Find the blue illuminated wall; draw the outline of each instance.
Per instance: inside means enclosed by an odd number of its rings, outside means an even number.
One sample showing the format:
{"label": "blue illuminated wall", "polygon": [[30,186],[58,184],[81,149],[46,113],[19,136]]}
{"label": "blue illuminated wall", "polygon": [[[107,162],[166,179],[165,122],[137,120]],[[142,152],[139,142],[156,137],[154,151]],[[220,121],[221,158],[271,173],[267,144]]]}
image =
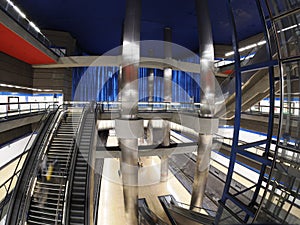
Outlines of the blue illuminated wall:
{"label": "blue illuminated wall", "polygon": [[[117,101],[118,97],[118,83],[119,67],[91,67],[87,68],[73,68],[73,78],[72,99],[78,101],[89,101],[93,100],[98,101]],[[172,71],[172,102],[200,102],[200,78],[199,74],[187,73],[180,71]],[[148,92],[149,94],[148,77],[152,71],[154,75],[153,88],[153,102],[164,102],[163,70],[158,69],[140,68],[139,71],[139,102],[147,102],[149,99]]]}

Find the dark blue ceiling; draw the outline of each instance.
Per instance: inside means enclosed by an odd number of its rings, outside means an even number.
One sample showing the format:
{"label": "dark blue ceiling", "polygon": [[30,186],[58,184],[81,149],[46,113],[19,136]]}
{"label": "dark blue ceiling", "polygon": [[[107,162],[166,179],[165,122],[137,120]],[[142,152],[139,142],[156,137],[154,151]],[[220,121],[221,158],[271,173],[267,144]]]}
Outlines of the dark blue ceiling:
{"label": "dark blue ceiling", "polygon": [[[86,1],[70,0],[45,0],[41,1],[31,0],[19,0],[15,2],[25,13],[39,28],[66,31],[70,33],[77,41],[78,46],[84,51],[90,54],[102,54],[107,51],[120,45],[122,38],[122,25],[125,13],[125,0],[90,0]],[[167,26],[172,28],[173,34],[173,42],[196,52],[198,48],[197,22],[196,17],[194,0],[142,0],[141,40],[163,40],[163,28]],[[242,40],[258,33],[262,31],[261,25],[254,0],[234,0],[233,3],[237,26],[239,39]],[[231,44],[231,30],[229,25],[226,7],[226,0],[209,0],[210,13],[212,22],[213,37],[216,44]]]}

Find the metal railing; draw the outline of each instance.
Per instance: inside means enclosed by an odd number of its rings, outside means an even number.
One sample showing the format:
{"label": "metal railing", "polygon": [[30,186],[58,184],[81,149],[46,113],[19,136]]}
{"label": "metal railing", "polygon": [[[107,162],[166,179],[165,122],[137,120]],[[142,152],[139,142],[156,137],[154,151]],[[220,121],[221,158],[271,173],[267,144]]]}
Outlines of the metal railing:
{"label": "metal railing", "polygon": [[[16,160],[16,165],[10,178],[1,185],[1,188],[5,187],[5,193],[3,198],[6,202],[7,201],[15,187],[17,181],[22,170],[23,166],[22,166],[27,157],[28,153],[29,144],[30,144],[35,140],[36,136],[35,134],[38,134],[42,125],[52,110],[56,109],[56,105],[49,105],[45,113],[40,120],[37,127],[32,133],[28,141],[23,150],[23,151]],[[0,218],[3,218],[3,212],[4,206],[3,204],[0,210]],[[13,162],[12,162],[1,168],[1,170],[5,169],[8,166],[12,165]]]}
{"label": "metal railing", "polygon": [[56,105],[57,107],[58,102],[56,101],[52,101],[54,102],[14,102],[4,103],[0,103],[0,122],[2,118],[2,120],[5,120],[14,117],[19,117],[26,114],[31,114],[36,113],[43,112],[47,111],[48,107],[50,106]]}
{"label": "metal railing", "polygon": [[[139,111],[178,111],[182,110],[195,111],[200,110],[201,106],[201,104],[200,103],[186,102],[138,102],[138,107]],[[120,111],[121,109],[121,102],[116,101],[114,102],[102,101],[104,102],[97,102],[98,106],[99,104],[100,110],[101,112],[112,111]]]}

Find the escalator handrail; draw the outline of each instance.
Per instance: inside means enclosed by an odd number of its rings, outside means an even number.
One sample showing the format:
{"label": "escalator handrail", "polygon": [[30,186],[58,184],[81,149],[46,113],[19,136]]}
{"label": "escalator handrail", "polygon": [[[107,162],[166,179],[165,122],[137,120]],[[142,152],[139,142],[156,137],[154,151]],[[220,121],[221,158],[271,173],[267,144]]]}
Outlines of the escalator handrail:
{"label": "escalator handrail", "polygon": [[[36,164],[31,166],[31,171],[29,174],[28,178],[27,193],[31,193],[34,188],[34,182],[36,177],[37,177],[39,166],[43,157],[46,153],[50,146],[49,144],[51,140],[51,134],[57,129],[59,121],[61,117],[62,112],[64,105],[60,105],[53,116],[53,118],[48,127],[38,148],[36,159]],[[26,194],[24,202],[23,209],[20,210],[22,214],[21,213],[20,219],[22,223],[23,224],[24,224],[26,219],[27,219],[27,214],[25,213],[29,210],[31,199],[31,194]]]}
{"label": "escalator handrail", "polygon": [[[98,223],[98,214],[99,202],[100,194],[101,182],[102,176],[99,180],[97,185],[97,189],[94,196],[94,225],[97,225]],[[102,112],[101,108],[101,104],[97,104],[96,108],[95,123],[97,124],[98,115]],[[101,175],[103,171],[103,163],[102,166],[102,171],[98,171]],[[97,146],[96,149],[97,151]]]}
{"label": "escalator handrail", "polygon": [[[79,148],[79,141],[81,138],[82,131],[83,129],[83,125],[86,117],[85,115],[87,111],[86,110],[86,106],[88,105],[85,105],[82,111],[82,114],[80,120],[79,125],[76,132],[76,136],[74,144],[73,152],[73,156],[69,165],[69,172],[67,181],[68,185],[68,186],[65,193],[64,211],[63,212],[63,219],[65,222],[65,224],[70,224],[70,212],[71,210],[70,205],[71,201],[72,189],[73,182],[75,170],[75,166],[77,158],[77,156]],[[78,140],[78,144],[77,142]]]}
{"label": "escalator handrail", "polygon": [[94,200],[92,199],[91,199],[89,194],[90,190],[91,182],[90,184],[91,173],[93,170],[92,166],[93,154],[93,148],[95,133],[95,127],[97,119],[97,115],[98,111],[96,110],[99,110],[98,105],[94,106],[92,102],[89,110],[93,110],[94,116],[94,123],[92,123],[92,132],[90,142],[90,147],[88,156],[87,175],[87,182],[85,192],[85,201],[87,205],[86,204],[85,211],[85,224],[88,225],[93,223],[90,223],[90,213],[93,213],[93,217],[94,216],[94,212],[90,212],[90,202]]}
{"label": "escalator handrail", "polygon": [[[34,151],[35,149],[39,150],[41,148],[38,144],[43,142],[45,137],[45,133],[46,133],[51,124],[51,119],[53,119],[53,117],[58,111],[60,107],[56,108],[55,111],[50,111],[51,106],[49,106],[47,111],[46,112],[40,120],[37,127],[32,134],[27,143],[24,149],[28,149],[27,148],[32,139],[33,135],[33,134],[37,133],[37,135],[34,140],[27,155],[19,176],[18,177],[17,182],[14,189],[9,206],[8,212],[7,213],[6,224],[13,225],[11,224],[16,224],[18,219],[17,217],[12,216],[12,214],[16,212],[18,216],[20,211],[16,210],[15,206],[19,208],[20,210],[21,205],[21,199],[23,198],[24,192],[27,190],[20,191],[21,187],[25,188],[25,185],[21,182],[25,179],[26,180],[30,179],[30,177],[26,179],[24,178],[25,174],[25,170],[32,170],[33,165],[29,164],[36,161],[29,160],[32,158],[36,158],[37,154],[38,156],[39,151]],[[20,162],[23,158],[20,158],[18,163],[14,172],[14,175],[16,175],[16,171],[19,166]],[[21,195],[21,198],[17,198],[18,195]],[[15,222],[11,222],[12,219]]]}

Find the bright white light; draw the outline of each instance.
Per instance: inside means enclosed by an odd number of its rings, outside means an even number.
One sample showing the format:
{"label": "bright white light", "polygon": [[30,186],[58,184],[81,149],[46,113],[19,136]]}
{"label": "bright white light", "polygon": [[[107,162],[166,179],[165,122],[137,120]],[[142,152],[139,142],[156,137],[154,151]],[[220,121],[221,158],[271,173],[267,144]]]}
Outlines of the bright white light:
{"label": "bright white light", "polygon": [[[256,47],[259,46],[266,44],[266,41],[264,40],[253,44],[252,44],[239,48],[239,52],[243,52],[243,51],[251,49]],[[231,51],[226,53],[225,54],[226,58],[227,57],[235,54],[233,53],[235,52]]]}
{"label": "bright white light", "polygon": [[35,28],[33,29],[40,33],[41,32],[39,28],[31,21],[30,20],[29,25],[33,28]]}
{"label": "bright white light", "polygon": [[230,51],[230,52],[225,53],[226,58],[227,57],[233,55],[234,55],[234,51]]}
{"label": "bright white light", "polygon": [[26,16],[17,6],[15,6],[13,7],[16,12],[23,18],[24,18],[25,20]]}
{"label": "bright white light", "polygon": [[278,31],[277,32],[277,33],[284,32],[297,27],[298,26],[300,26],[300,24],[297,25],[296,23],[295,25],[293,25],[289,27],[284,28]]}
{"label": "bright white light", "polygon": [[256,44],[259,46],[266,44],[266,41],[264,40],[259,42]]}
{"label": "bright white light", "polygon": [[27,87],[15,85],[5,84],[0,83],[0,87],[8,87],[10,88],[21,89],[34,91],[45,92],[61,92],[61,90],[57,90],[45,89],[40,89]]}
{"label": "bright white light", "polygon": [[14,6],[13,2],[12,2],[9,0],[7,0],[8,4],[11,4],[9,5]]}

